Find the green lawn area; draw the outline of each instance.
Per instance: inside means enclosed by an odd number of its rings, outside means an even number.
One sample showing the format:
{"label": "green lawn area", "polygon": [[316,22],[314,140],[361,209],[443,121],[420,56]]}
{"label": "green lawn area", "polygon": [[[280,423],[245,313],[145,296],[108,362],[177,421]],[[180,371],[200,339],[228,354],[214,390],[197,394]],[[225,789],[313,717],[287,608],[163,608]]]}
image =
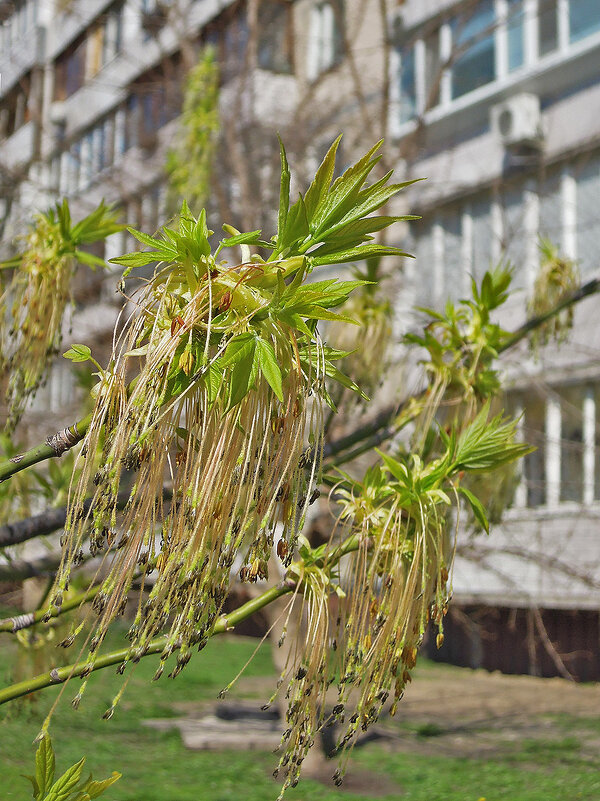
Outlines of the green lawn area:
{"label": "green lawn area", "polygon": [[[68,704],[80,681],[76,679],[68,686],[53,718],[51,730],[60,773],[85,754],[88,768],[98,780],[117,769],[124,777],[102,797],[113,801],[275,801],[279,787],[270,776],[277,760],[272,753],[194,752],[184,749],[178,731],[163,732],[141,726],[140,719],[182,715],[183,704],[212,700],[249,657],[257,642],[229,636],[214,639],[174,682],[166,677],[155,683],[149,682],[157,663],[153,657],[142,661],[133,672],[120,706],[110,722],[101,719],[123,679],[110,668],[93,675],[78,712]],[[579,740],[569,734],[574,724],[561,717],[562,738],[517,741],[486,759],[472,757],[467,745],[464,757],[443,755],[437,746],[444,737],[443,731],[407,731],[406,722],[398,721],[398,733],[407,740],[409,747],[394,747],[393,741],[375,742],[356,750],[350,763],[354,772],[371,771],[375,786],[378,775],[397,782],[402,792],[384,795],[355,794],[306,779],[286,795],[292,801],[338,801],[345,797],[354,801],[401,798],[413,801],[569,801],[600,798],[599,762],[581,753]],[[59,689],[44,690],[36,702],[4,707],[0,714],[0,763],[3,789],[1,799],[30,799],[30,786],[20,774],[32,772],[35,748],[32,744],[45,714]],[[258,676],[272,673],[269,649],[265,646],[249,666],[245,675]],[[7,635],[0,653],[0,678],[7,684],[13,647]],[[448,670],[442,666],[427,665],[426,671]]]}

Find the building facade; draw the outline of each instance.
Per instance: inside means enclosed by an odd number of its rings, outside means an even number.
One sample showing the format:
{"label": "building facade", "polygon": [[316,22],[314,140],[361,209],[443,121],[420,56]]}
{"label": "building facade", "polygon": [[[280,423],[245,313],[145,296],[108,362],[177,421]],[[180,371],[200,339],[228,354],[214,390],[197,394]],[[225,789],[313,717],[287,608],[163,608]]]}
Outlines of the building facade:
{"label": "building facade", "polygon": [[[523,323],[541,262],[540,237],[552,240],[563,257],[574,260],[583,282],[600,275],[598,248],[600,241],[600,4],[592,0],[481,0],[477,2],[405,2],[397,9],[391,132],[410,152],[410,174],[429,179],[415,189],[410,206],[424,217],[412,230],[415,265],[405,279],[417,304],[434,305],[466,295],[471,275],[477,279],[503,258],[513,264],[516,292],[502,321],[508,328]],[[550,643],[565,655],[565,667],[584,678],[599,678],[598,611],[600,604],[600,330],[597,323],[598,298],[590,298],[576,307],[573,329],[566,345],[550,344],[532,356],[525,347],[503,360],[508,405],[522,413],[522,437],[538,447],[526,460],[513,503],[487,543],[475,538],[459,547],[454,579],[454,598],[471,616],[491,622],[490,609],[500,610],[493,625],[496,638],[481,639],[474,626],[447,639],[455,647],[451,658],[510,670],[510,655],[500,653],[502,640],[511,643],[515,673],[528,661],[530,670],[549,674],[558,671]],[[509,619],[524,633],[529,625],[534,649],[515,649]]]}
{"label": "building facade", "polygon": [[[152,232],[167,214],[164,163],[174,139],[182,102],[182,78],[204,45],[213,46],[220,69],[221,151],[211,203],[223,218],[250,230],[263,224],[256,216],[277,183],[277,129],[309,173],[333,137],[343,130],[342,161],[386,135],[386,161],[408,177],[426,177],[405,197],[408,208],[424,218],[412,226],[403,248],[417,255],[396,277],[399,328],[415,325],[407,310],[413,305],[436,305],[468,294],[471,275],[477,279],[502,258],[513,263],[517,290],[502,322],[512,328],[524,320],[540,262],[539,238],[551,238],[563,256],[575,260],[583,280],[600,275],[600,4],[595,0],[407,0],[380,4],[367,0],[295,0],[3,0],[0,4],[0,216],[5,240],[19,231],[33,208],[43,209],[58,196],[69,195],[77,212],[88,212],[102,197],[119,205],[128,223]],[[536,358],[523,350],[505,360],[506,404],[522,413],[522,436],[539,447],[527,460],[512,505],[488,542],[473,536],[461,546],[454,575],[455,602],[476,622],[446,640],[460,644],[467,663],[511,669],[482,641],[476,619],[500,608],[496,636],[507,637],[506,620],[523,619],[536,641],[526,660],[529,670],[547,672],[542,639],[549,631],[561,652],[584,651],[584,656],[566,663],[582,678],[599,678],[600,538],[600,333],[593,297],[577,306],[573,332],[566,346],[541,348]],[[108,342],[118,308],[113,277],[82,271],[75,291],[84,308],[71,323],[81,339]],[[65,370],[58,367],[36,409],[63,414],[73,392]],[[106,259],[135,244],[119,234],[106,243]],[[572,643],[565,635],[579,626],[582,633]],[[573,615],[587,615],[585,624],[572,624]]]}

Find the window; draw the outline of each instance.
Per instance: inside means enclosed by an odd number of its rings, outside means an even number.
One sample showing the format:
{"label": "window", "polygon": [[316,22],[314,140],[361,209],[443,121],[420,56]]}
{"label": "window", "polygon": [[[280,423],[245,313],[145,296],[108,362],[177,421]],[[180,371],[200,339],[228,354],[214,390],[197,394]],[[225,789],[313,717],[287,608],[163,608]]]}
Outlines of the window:
{"label": "window", "polygon": [[492,267],[492,251],[493,237],[490,199],[486,196],[481,196],[474,200],[471,206],[473,246],[472,259],[472,275],[479,284],[486,271]]}
{"label": "window", "polygon": [[102,15],[97,23],[88,34],[86,46],[87,53],[86,58],[86,78],[92,78],[99,72],[101,68],[118,54],[121,48],[123,8],[123,4],[120,0]]}
{"label": "window", "polygon": [[524,20],[524,11],[523,0],[508,0],[507,35],[507,44],[508,48],[507,57],[507,64],[508,72],[512,72],[520,67],[524,64],[524,35],[525,31]]}
{"label": "window", "polygon": [[423,220],[419,225],[419,231],[415,246],[415,268],[416,288],[415,301],[417,305],[432,305],[434,295],[435,255],[433,228],[431,222]]}
{"label": "window", "polygon": [[139,99],[137,94],[133,93],[127,98],[125,113],[125,140],[124,149],[127,150],[138,145],[140,121]]}
{"label": "window", "polygon": [[92,129],[81,139],[81,161],[79,179],[79,190],[82,191],[88,187],[92,180],[94,172],[94,134]]}
{"label": "window", "polygon": [[98,73],[102,66],[102,62],[104,35],[104,26],[98,25],[92,29],[88,35],[86,46],[86,79],[90,79]]}
{"label": "window", "polygon": [[425,59],[425,109],[431,108],[439,104],[440,100],[440,86],[442,71],[440,52],[440,30],[438,28],[426,37],[424,41]]}
{"label": "window", "polygon": [[116,160],[126,152],[128,146],[127,141],[127,124],[126,120],[127,112],[126,107],[120,107],[115,114],[114,129],[114,158]]}
{"label": "window", "polygon": [[452,67],[452,97],[457,98],[495,79],[495,43],[494,34],[495,14],[493,0],[481,0],[467,15],[455,18],[452,23],[453,37],[453,47],[459,54]]}
{"label": "window", "polygon": [[527,240],[529,235],[536,235],[526,231],[526,209],[522,185],[512,187],[506,190],[502,199],[502,252],[514,267],[513,288],[518,289],[526,288],[528,284],[526,272],[526,256]]}
{"label": "window", "polygon": [[0,49],[4,52],[13,44],[18,42],[26,33],[34,28],[37,23],[38,7],[38,0],[13,0],[12,3],[1,4],[0,9]]}
{"label": "window", "polygon": [[82,86],[85,80],[86,64],[86,41],[84,37],[80,37],[66,50],[57,58],[55,65],[55,77],[54,100],[65,100]]}
{"label": "window", "polygon": [[538,12],[538,50],[540,57],[555,50],[558,45],[558,0],[545,0],[540,4]]}
{"label": "window", "polygon": [[445,293],[449,298],[455,301],[463,296],[463,259],[461,209],[451,209],[442,215],[442,224],[444,231],[444,261],[443,259]]}
{"label": "window", "polygon": [[526,487],[526,501],[528,507],[536,507],[544,504],[546,499],[545,486],[545,456],[546,446],[545,423],[545,403],[543,399],[535,396],[526,399],[524,406],[524,415],[523,438],[526,442],[537,448],[525,457],[523,467],[523,475]]}
{"label": "window", "polygon": [[123,142],[119,120],[117,135],[117,155],[132,147],[140,146],[146,148],[153,148],[156,143],[156,132],[168,122],[180,114],[181,106],[181,96],[178,78],[179,74],[179,62],[177,54],[158,67],[139,77],[131,87],[131,92],[125,105],[125,138]]}
{"label": "window", "polygon": [[600,385],[578,384],[549,389],[520,398],[519,408],[523,408],[522,439],[537,449],[525,457],[523,465],[523,476],[525,484],[524,500],[529,508],[560,503],[594,503],[600,499]]}
{"label": "window", "polygon": [[343,7],[341,1],[318,3],[311,8],[309,34],[309,43],[307,63],[307,76],[309,80],[314,80],[321,74],[334,66],[341,60],[343,53]]}
{"label": "window", "polygon": [[122,46],[123,26],[123,14],[124,6],[123,2],[119,2],[111,7],[106,13],[103,25],[104,27],[103,46],[102,63],[105,64],[114,58],[120,51]]}
{"label": "window", "polygon": [[406,47],[401,50],[399,54],[399,118],[401,123],[407,122],[415,117],[416,113],[416,86],[414,47]]}
{"label": "window", "polygon": [[268,2],[262,1],[259,7],[258,26],[258,42],[257,63],[260,68],[280,73],[291,73],[293,69],[293,46],[292,11],[290,3],[286,0],[272,0]]}
{"label": "window", "polygon": [[583,390],[577,386],[560,391],[561,409],[561,451],[560,456],[561,474],[560,501],[573,501],[581,503],[583,499]]}
{"label": "window", "polygon": [[561,194],[561,173],[559,168],[549,173],[542,182],[540,188],[540,213],[539,230],[540,236],[548,238],[558,246],[562,248],[563,211],[564,207]]}
{"label": "window", "polygon": [[600,30],[600,2],[597,0],[570,0],[569,9],[569,19],[570,41],[575,42]]}
{"label": "window", "polygon": [[596,153],[593,157],[587,156],[582,159],[575,172],[577,205],[576,220],[576,251],[582,276],[594,276],[598,269],[598,244],[600,240],[600,218],[598,214],[598,201],[600,197],[600,154]]}
{"label": "window", "polygon": [[9,137],[30,120],[31,116],[29,103],[31,90],[31,74],[27,73],[6,95],[2,101],[2,108],[0,111],[0,137]]}

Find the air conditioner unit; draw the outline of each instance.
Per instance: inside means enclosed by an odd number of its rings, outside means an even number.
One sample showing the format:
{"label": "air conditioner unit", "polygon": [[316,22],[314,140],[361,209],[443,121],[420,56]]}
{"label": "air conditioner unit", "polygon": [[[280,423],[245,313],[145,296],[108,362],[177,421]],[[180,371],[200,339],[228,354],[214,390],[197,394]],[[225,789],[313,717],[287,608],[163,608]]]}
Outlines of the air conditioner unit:
{"label": "air conditioner unit", "polygon": [[508,148],[523,145],[539,149],[543,143],[543,131],[539,97],[529,93],[520,93],[492,107],[490,113],[490,123],[492,131],[498,136],[504,146]]}

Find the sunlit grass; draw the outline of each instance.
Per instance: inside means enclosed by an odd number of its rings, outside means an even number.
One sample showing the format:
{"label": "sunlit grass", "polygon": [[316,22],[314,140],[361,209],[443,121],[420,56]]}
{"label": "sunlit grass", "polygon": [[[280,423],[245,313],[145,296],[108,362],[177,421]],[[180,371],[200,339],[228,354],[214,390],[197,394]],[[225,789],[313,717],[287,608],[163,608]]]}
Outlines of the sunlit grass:
{"label": "sunlit grass", "polygon": [[[185,750],[178,731],[161,732],[141,725],[141,719],[185,715],[186,706],[212,708],[218,693],[249,657],[258,641],[230,636],[215,638],[174,681],[165,677],[151,684],[158,657],[142,660],[133,673],[122,702],[111,721],[102,720],[101,716],[123,679],[110,669],[95,673],[77,713],[68,704],[78,687],[78,679],[68,686],[52,721],[51,732],[57,754],[57,767],[61,772],[85,754],[88,768],[99,778],[117,770],[124,776],[105,798],[112,801],[274,801],[280,785],[270,777],[277,762],[276,755],[266,752],[197,752]],[[446,730],[441,722],[434,735],[398,720],[399,741],[373,743],[354,751],[349,772],[369,771],[374,794],[346,793],[305,778],[296,789],[288,791],[290,801],[333,801],[345,797],[350,800],[455,801],[575,801],[600,797],[599,760],[585,753],[585,734],[595,735],[598,721],[573,715],[555,715],[560,737],[505,741],[484,758],[473,756],[476,733],[466,731],[465,757],[447,756],[444,752]],[[30,798],[29,784],[20,775],[32,772],[35,749],[32,742],[59,688],[41,692],[37,701],[5,706],[0,713],[0,766],[3,786],[0,797],[8,801]],[[269,648],[262,647],[245,674],[275,678]],[[438,671],[449,681],[463,670],[424,662],[416,672],[424,679]],[[7,636],[0,652],[0,678],[7,681],[13,649]],[[379,778],[396,783],[403,793],[376,795]],[[258,707],[264,700],[255,686],[253,693]],[[108,645],[116,648],[122,644],[115,636]]]}

